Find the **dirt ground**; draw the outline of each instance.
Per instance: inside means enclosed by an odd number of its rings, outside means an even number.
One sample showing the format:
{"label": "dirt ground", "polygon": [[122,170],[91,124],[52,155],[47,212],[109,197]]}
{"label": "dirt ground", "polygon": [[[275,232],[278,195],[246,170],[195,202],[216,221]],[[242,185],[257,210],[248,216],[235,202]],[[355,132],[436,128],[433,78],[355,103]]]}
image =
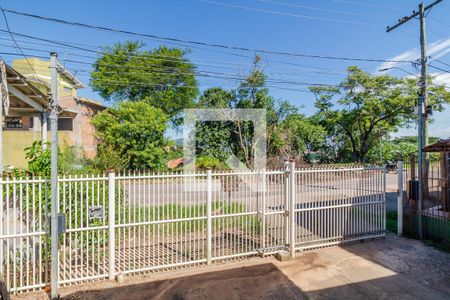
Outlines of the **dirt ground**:
{"label": "dirt ground", "polygon": [[[126,277],[122,284],[112,281],[101,281],[64,287],[60,289],[62,299],[219,299],[386,299],[450,299],[450,254],[438,251],[418,241],[402,238],[389,234],[386,239],[382,239],[338,247],[332,247],[300,253],[296,259],[280,263],[272,257],[250,259],[219,265],[206,266],[163,273]],[[13,299],[47,299],[44,292],[14,296]]]}

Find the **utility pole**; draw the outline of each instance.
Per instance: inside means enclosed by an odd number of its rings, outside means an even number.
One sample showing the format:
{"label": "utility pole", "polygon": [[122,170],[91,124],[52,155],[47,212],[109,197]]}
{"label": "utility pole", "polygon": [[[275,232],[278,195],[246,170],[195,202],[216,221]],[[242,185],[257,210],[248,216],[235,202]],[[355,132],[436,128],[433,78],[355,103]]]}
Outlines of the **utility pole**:
{"label": "utility pole", "polygon": [[58,299],[58,271],[59,265],[58,249],[59,245],[58,226],[58,208],[59,204],[58,197],[58,114],[57,110],[58,94],[58,85],[57,54],[52,51],[50,60],[51,68],[51,112],[49,117],[51,128],[51,218],[51,225],[50,223],[51,232],[51,299]]}
{"label": "utility pole", "polygon": [[426,30],[425,19],[426,17],[425,12],[444,0],[436,0],[436,1],[425,7],[423,3],[419,4],[419,12],[413,11],[412,15],[401,18],[398,23],[391,27],[388,26],[386,31],[389,32],[397,28],[410,20],[419,16],[420,22],[420,35],[421,57],[421,77],[420,82],[421,90],[418,99],[417,111],[418,117],[418,208],[419,212],[418,217],[418,228],[419,238],[422,239],[423,237],[422,211],[423,207],[423,175],[424,170],[423,165],[423,155],[422,148],[428,144],[428,116],[426,112],[427,102],[427,67],[426,44]]}
{"label": "utility pole", "polygon": [[428,67],[427,64],[428,60],[426,54],[426,33],[425,16],[425,12],[424,5],[422,2],[419,6],[420,20],[420,34],[421,56],[421,88],[422,102],[423,108],[419,107],[424,117],[423,124],[423,140],[424,146],[428,145],[429,141],[428,140],[428,115],[426,111],[428,101],[427,82]]}

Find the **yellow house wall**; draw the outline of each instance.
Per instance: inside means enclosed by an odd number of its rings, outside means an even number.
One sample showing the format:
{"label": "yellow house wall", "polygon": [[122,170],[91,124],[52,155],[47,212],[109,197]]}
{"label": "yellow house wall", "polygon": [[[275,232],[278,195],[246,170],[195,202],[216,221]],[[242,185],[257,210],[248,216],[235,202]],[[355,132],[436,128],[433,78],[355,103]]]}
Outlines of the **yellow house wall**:
{"label": "yellow house wall", "polygon": [[[47,83],[50,84],[51,73],[50,70],[50,62],[36,58],[28,58],[28,61],[24,59],[17,59],[12,61],[12,67],[27,78],[35,78],[35,72],[39,75],[38,79]],[[59,96],[77,96],[76,90],[71,83],[69,79],[64,76],[60,76],[59,84]],[[35,87],[45,94],[49,93],[49,87],[43,84],[32,82]],[[33,69],[30,69],[32,65]]]}
{"label": "yellow house wall", "polygon": [[[25,157],[25,153],[24,149],[31,146],[34,140],[40,140],[40,131],[3,131],[3,164],[5,167],[10,165],[22,169],[27,167],[27,161]],[[58,132],[59,142],[60,147],[64,147],[69,144],[68,132],[60,131],[62,132]],[[48,138],[50,138],[50,132],[48,132]]]}

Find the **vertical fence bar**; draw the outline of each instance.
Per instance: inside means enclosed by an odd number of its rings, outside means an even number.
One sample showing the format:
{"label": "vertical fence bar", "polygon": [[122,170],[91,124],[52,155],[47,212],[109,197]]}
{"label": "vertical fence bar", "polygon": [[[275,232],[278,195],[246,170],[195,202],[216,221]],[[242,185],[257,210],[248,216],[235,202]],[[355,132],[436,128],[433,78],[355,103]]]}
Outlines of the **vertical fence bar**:
{"label": "vertical fence bar", "polygon": [[109,234],[109,245],[108,243],[109,249],[109,278],[110,280],[114,279],[115,271],[115,171],[109,171],[108,176],[108,212]]}
{"label": "vertical fence bar", "polygon": [[266,247],[266,171],[264,168],[262,171],[262,175],[261,196],[261,203],[262,201],[261,207],[262,217],[261,224],[262,228],[261,230],[262,234],[262,238],[261,242],[262,244],[262,248],[265,249]]}
{"label": "vertical fence bar", "polygon": [[208,169],[207,172],[207,225],[207,264],[211,264],[212,242],[212,222],[211,218],[212,214],[212,173],[211,169]]}
{"label": "vertical fence bar", "polygon": [[399,161],[398,162],[398,187],[397,208],[397,232],[400,237],[403,233],[403,187],[404,183],[403,172],[403,161],[401,160]]}
{"label": "vertical fence bar", "polygon": [[382,175],[383,193],[383,198],[382,196],[383,202],[383,208],[384,206],[383,213],[383,218],[382,216],[383,221],[382,223],[383,225],[382,231],[383,229],[383,235],[387,234],[386,233],[386,222],[387,212],[386,193],[386,183],[387,173],[385,167],[382,171]]}
{"label": "vertical fence bar", "polygon": [[291,258],[295,257],[295,238],[296,234],[295,213],[295,186],[296,182],[295,177],[295,162],[291,161],[293,162],[290,162],[289,173],[289,211],[290,239],[289,238],[290,245],[290,256]]}

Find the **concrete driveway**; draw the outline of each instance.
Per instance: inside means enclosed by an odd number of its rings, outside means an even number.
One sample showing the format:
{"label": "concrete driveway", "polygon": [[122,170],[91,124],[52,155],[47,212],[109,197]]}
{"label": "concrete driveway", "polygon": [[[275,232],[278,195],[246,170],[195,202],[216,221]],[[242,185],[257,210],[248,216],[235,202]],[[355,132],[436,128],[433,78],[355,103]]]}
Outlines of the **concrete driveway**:
{"label": "concrete driveway", "polygon": [[[332,247],[301,253],[294,260],[283,262],[276,261],[273,257],[254,258],[233,263],[192,268],[164,273],[127,277],[123,285],[112,281],[101,281],[87,284],[63,287],[61,293],[63,299],[280,299],[450,299],[450,254],[438,251],[418,241],[401,238],[389,234],[386,239],[371,241],[338,247]],[[28,294],[16,297],[22,299],[35,299],[42,296],[44,300],[46,296],[42,293]]]}

